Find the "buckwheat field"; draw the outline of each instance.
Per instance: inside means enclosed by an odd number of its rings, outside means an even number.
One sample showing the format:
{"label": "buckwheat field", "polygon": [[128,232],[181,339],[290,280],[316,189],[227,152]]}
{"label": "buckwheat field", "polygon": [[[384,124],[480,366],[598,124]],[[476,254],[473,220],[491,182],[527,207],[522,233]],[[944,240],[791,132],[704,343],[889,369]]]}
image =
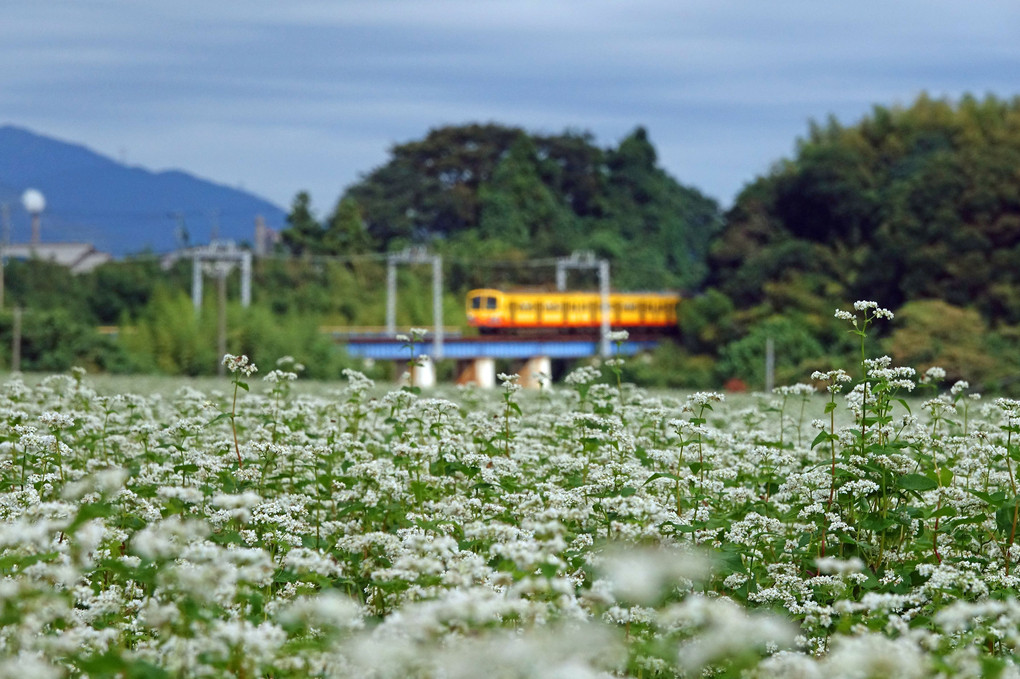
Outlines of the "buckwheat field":
{"label": "buckwheat field", "polygon": [[1020,458],[1020,401],[981,398],[964,383],[942,384],[938,367],[919,374],[869,354],[868,331],[892,315],[872,302],[836,313],[861,340],[861,361],[758,397],[646,393],[619,381],[619,363],[580,368],[558,384],[521,392],[510,374],[495,391],[386,389],[349,370],[344,387],[324,396],[305,393],[292,363],[257,368],[245,357],[225,356],[232,379],[205,393],[187,387],[170,394],[100,395],[81,370],[30,386],[13,376],[0,389],[0,677],[350,677],[355,678],[834,677],[1019,676],[1020,627],[1017,468]]}

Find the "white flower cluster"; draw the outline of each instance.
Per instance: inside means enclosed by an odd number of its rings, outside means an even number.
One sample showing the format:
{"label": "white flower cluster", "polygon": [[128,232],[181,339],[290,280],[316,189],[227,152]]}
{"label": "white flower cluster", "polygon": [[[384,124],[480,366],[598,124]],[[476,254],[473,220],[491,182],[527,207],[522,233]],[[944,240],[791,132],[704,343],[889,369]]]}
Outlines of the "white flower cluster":
{"label": "white flower cluster", "polygon": [[[883,357],[866,362],[867,376],[842,401],[799,383],[765,395],[651,393],[603,384],[598,367],[579,367],[567,380],[574,389],[517,393],[517,375],[501,374],[502,394],[392,391],[368,398],[377,385],[357,371],[345,370],[346,385],[323,398],[299,392],[296,362],[287,361],[238,402],[232,421],[211,416],[230,395],[187,387],[162,395],[95,395],[84,376],[48,378],[32,388],[16,377],[0,389],[0,676],[78,676],[151,671],[179,676],[476,677],[480,670],[511,677],[739,676],[749,677],[1018,676],[1020,644],[1020,549],[1012,505],[1020,401],[1004,398],[980,408],[962,396],[966,383],[938,392],[939,370],[926,370],[931,399],[895,400],[915,374]],[[812,381],[836,391],[853,381],[845,371],[814,372]],[[227,356],[225,362],[237,376],[256,372],[248,358]],[[883,317],[874,303],[861,303],[867,318]]]}
{"label": "white flower cluster", "polygon": [[[892,320],[894,316],[893,312],[885,308],[879,307],[877,303],[873,301],[859,301],[855,302],[853,306],[855,311],[860,312],[864,312],[864,316],[866,320],[881,318]],[[852,322],[858,328],[858,318],[855,313],[840,309],[836,309],[834,315],[836,319],[848,321]]]}
{"label": "white flower cluster", "polygon": [[256,365],[250,362],[249,358],[245,355],[236,356],[228,353],[223,356],[222,363],[227,368],[230,373],[240,373],[245,376],[250,376],[258,370]]}

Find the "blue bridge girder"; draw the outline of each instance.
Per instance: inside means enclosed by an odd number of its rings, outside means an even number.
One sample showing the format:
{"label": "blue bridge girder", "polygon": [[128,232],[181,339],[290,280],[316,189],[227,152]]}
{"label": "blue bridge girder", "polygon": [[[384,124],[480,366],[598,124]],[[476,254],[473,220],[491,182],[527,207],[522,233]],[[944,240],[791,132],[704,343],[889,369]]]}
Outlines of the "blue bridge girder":
{"label": "blue bridge girder", "polygon": [[[515,359],[526,359],[538,356],[563,359],[596,356],[600,351],[600,341],[595,339],[566,339],[486,338],[448,338],[444,341],[442,355],[444,359],[466,360],[480,358]],[[380,360],[411,360],[412,351],[403,340],[377,338],[351,338],[344,344],[350,357]],[[612,344],[612,355],[630,356],[652,349],[659,343],[654,340],[627,340],[618,345]],[[425,356],[433,357],[434,345],[426,338],[423,342],[414,344],[413,357]]]}

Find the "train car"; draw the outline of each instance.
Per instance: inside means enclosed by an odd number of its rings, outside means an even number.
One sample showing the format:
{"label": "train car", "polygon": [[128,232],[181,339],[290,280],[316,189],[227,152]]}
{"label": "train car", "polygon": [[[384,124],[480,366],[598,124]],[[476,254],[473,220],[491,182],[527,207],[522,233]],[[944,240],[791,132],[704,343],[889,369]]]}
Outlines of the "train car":
{"label": "train car", "polygon": [[[469,292],[467,298],[467,315],[469,325],[480,328],[483,333],[525,330],[595,330],[601,327],[601,298],[597,292],[504,292],[493,289],[477,289]],[[679,294],[667,292],[639,292],[635,293],[610,293],[609,300],[611,327],[618,329],[654,329],[670,331],[676,329]]]}

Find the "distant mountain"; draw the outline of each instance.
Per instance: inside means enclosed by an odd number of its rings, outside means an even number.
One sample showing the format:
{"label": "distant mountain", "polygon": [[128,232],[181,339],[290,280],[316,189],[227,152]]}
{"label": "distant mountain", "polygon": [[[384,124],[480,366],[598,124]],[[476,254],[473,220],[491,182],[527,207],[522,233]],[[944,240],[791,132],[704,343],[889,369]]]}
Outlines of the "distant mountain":
{"label": "distant mountain", "polygon": [[46,208],[42,215],[41,238],[43,242],[90,242],[100,250],[119,256],[147,251],[165,252],[183,245],[207,244],[215,229],[220,239],[253,242],[255,217],[261,214],[270,228],[283,229],[287,213],[282,208],[247,192],[207,181],[180,171],[153,172],[142,168],[126,166],[77,144],[56,140],[11,125],[0,126],[0,204],[7,204],[11,222],[10,242],[27,242],[30,237],[30,218],[20,202],[25,189],[34,188],[45,194]]}

